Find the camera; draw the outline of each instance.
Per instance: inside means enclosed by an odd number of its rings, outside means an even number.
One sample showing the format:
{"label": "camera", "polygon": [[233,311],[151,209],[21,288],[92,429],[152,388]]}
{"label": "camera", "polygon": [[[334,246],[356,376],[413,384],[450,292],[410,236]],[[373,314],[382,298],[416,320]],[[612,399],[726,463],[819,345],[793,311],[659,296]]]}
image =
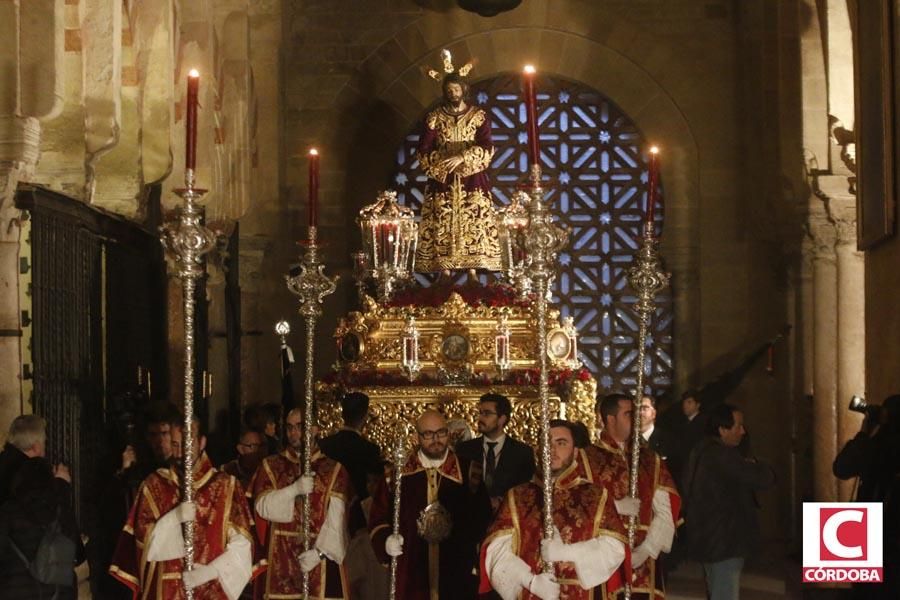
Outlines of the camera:
{"label": "camera", "polygon": [[852,396],[848,407],[850,411],[852,411],[860,413],[870,417],[873,421],[877,421],[880,416],[881,409],[881,405],[869,405],[864,398],[855,395]]}

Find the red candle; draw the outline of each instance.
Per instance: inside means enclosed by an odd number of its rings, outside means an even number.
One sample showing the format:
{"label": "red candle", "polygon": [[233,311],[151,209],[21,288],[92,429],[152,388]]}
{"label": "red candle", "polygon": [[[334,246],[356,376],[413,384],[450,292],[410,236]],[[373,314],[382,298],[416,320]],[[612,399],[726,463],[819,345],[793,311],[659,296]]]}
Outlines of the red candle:
{"label": "red candle", "polygon": [[199,81],[199,73],[196,69],[192,69],[189,73],[188,80],[186,106],[186,161],[185,166],[186,170],[194,170],[196,165],[197,120]]}
{"label": "red candle", "polygon": [[529,162],[530,165],[538,164],[540,153],[539,147],[538,126],[536,111],[536,98],[534,84],[534,79],[536,71],[534,67],[530,65],[525,65],[523,75],[526,109],[528,142]]}
{"label": "red candle", "polygon": [[316,227],[318,218],[318,199],[319,177],[319,156],[317,150],[314,148],[309,150],[309,164],[308,168],[309,176],[309,214],[308,225],[311,227]]}
{"label": "red candle", "polygon": [[658,198],[658,188],[659,168],[658,155],[659,151],[657,147],[653,145],[650,149],[648,181],[648,190],[645,211],[646,218],[645,222],[650,231],[653,232],[655,228],[654,218],[655,212],[655,208]]}

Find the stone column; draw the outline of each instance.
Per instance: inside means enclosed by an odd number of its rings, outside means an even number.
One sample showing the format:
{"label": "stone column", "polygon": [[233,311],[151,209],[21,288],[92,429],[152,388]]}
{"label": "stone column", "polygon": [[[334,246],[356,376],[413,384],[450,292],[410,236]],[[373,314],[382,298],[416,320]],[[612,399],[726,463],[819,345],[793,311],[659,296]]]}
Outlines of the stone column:
{"label": "stone column", "polygon": [[[840,192],[829,196],[828,207],[835,222],[836,238],[837,294],[837,361],[837,407],[838,429],[837,445],[838,451],[850,439],[858,433],[863,415],[847,410],[849,399],[853,394],[865,395],[865,268],[864,253],[857,251],[856,198],[847,192],[847,177],[835,177],[840,183]],[[839,482],[839,501],[849,501],[853,492],[854,480]],[[880,398],[869,398],[870,401],[881,402]]]}
{"label": "stone column", "polygon": [[836,480],[833,476],[831,466],[837,450],[837,336],[837,273],[835,249],[836,235],[834,226],[827,218],[820,202],[816,202],[811,209],[810,228],[813,244],[813,317],[814,329],[813,352],[813,416],[814,492],[816,501],[836,501],[838,496]]}

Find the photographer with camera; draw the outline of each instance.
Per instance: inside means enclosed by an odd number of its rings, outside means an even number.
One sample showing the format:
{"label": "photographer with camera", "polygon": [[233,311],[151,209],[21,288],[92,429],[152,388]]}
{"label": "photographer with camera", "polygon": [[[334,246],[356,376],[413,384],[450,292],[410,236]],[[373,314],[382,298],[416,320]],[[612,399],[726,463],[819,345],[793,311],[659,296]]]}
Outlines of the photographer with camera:
{"label": "photographer with camera", "polygon": [[900,394],[887,397],[881,405],[871,405],[854,395],[848,409],[865,414],[860,432],[845,444],[833,461],[833,474],[843,480],[859,477],[855,500],[861,502],[882,502],[884,518],[884,566],[885,580],[883,584],[855,586],[854,597],[865,598],[900,598],[900,574],[897,569],[900,564]]}

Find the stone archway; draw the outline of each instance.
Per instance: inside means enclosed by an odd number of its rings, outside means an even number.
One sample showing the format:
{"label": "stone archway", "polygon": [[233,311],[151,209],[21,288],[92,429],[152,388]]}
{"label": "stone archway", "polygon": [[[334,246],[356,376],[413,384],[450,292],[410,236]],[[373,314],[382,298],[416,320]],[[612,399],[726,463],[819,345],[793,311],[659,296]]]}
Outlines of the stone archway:
{"label": "stone archway", "polygon": [[[353,185],[347,185],[344,200],[349,228],[357,208],[374,197],[376,190],[385,187],[392,163],[392,153],[412,124],[437,95],[436,85],[422,74],[438,62],[438,54],[444,46],[461,59],[475,57],[477,78],[518,70],[526,61],[537,65],[542,72],[580,82],[604,93],[632,118],[646,138],[664,149],[662,176],[667,192],[665,255],[674,280],[674,299],[677,310],[675,324],[676,387],[683,388],[699,360],[699,293],[696,284],[699,256],[697,212],[700,181],[698,148],[692,128],[665,82],[680,81],[677,61],[664,62],[664,48],[650,39],[634,43],[641,33],[620,19],[604,37],[606,44],[591,38],[590,26],[573,32],[533,25],[456,33],[470,20],[457,14],[450,24],[437,32],[444,15],[426,17],[396,35],[365,61],[353,86],[345,87],[338,100],[341,109],[333,144],[350,148],[345,158],[353,175]],[[630,56],[640,47],[648,66]],[[432,31],[431,46],[425,48],[422,31]],[[367,147],[366,140],[385,139],[378,148]]]}

